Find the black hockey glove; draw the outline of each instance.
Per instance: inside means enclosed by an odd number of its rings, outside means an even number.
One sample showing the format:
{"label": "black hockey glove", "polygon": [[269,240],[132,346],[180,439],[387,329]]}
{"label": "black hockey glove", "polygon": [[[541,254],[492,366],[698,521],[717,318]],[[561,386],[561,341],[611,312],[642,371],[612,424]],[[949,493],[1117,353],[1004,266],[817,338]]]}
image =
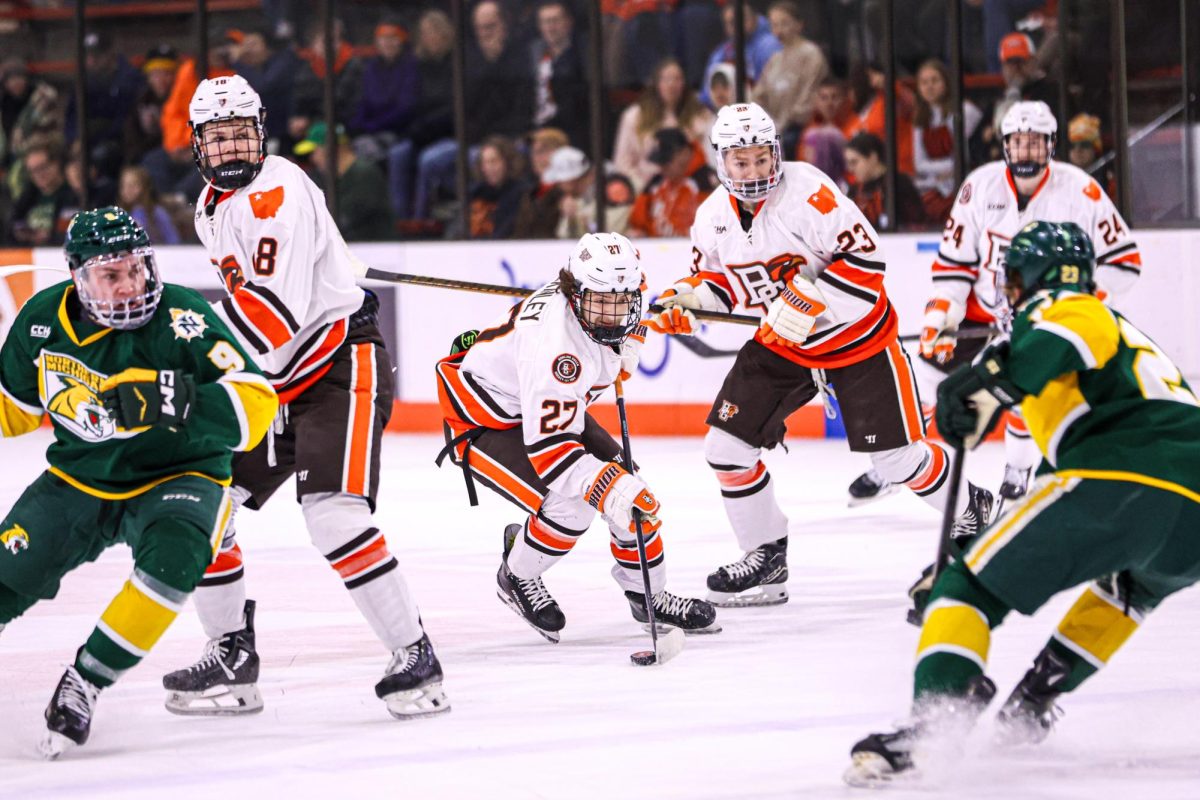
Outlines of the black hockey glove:
{"label": "black hockey glove", "polygon": [[185,425],[194,407],[196,392],[194,378],[180,370],[157,371],[132,367],[108,378],[99,385],[101,401],[120,429],[129,429],[156,425],[173,428]]}
{"label": "black hockey glove", "polygon": [[938,432],[951,447],[973,449],[995,428],[1003,410],[1020,402],[1026,394],[1008,379],[1005,370],[1010,344],[1006,341],[986,349],[976,363],[962,367],[949,375],[938,387],[936,414]]}

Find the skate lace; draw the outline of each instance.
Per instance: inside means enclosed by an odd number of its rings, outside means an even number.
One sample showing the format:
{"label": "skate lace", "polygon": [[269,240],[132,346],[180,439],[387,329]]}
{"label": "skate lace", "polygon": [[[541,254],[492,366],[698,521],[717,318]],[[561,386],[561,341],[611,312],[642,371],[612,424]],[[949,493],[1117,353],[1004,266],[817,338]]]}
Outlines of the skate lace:
{"label": "skate lace", "polygon": [[204,653],[199,661],[187,668],[189,673],[204,671],[220,662],[224,655],[221,646],[221,641],[218,639],[211,639],[207,644]]}
{"label": "skate lace", "polygon": [[524,579],[514,577],[521,593],[531,605],[533,611],[537,611],[554,603],[553,599],[540,578]]}
{"label": "skate lace", "polygon": [[85,680],[74,668],[66,670],[62,687],[58,699],[58,704],[72,712],[85,722],[90,721],[91,705],[95,695],[88,687]]}
{"label": "skate lace", "polygon": [[721,568],[733,579],[739,579],[750,575],[757,571],[761,566],[764,560],[764,556],[761,549],[756,549],[746,554],[743,558],[738,561]]}
{"label": "skate lace", "polygon": [[419,659],[420,653],[420,644],[419,642],[394,652],[395,653],[386,673],[390,675],[407,672],[413,669],[416,665]]}
{"label": "skate lace", "polygon": [[694,600],[676,596],[664,590],[653,596],[654,607],[657,613],[678,618],[684,618],[692,607]]}

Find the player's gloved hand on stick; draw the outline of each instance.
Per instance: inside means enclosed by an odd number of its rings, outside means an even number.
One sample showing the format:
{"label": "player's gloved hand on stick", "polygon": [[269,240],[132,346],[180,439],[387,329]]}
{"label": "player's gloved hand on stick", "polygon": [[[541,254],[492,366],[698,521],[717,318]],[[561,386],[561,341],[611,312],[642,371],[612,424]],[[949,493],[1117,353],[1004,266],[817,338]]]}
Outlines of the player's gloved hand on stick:
{"label": "player's gloved hand on stick", "polygon": [[156,371],[142,368],[129,368],[106,379],[98,386],[101,402],[120,428],[127,429],[150,426],[179,427],[187,423],[195,404],[196,389],[193,377],[181,370]]}
{"label": "player's gloved hand on stick", "polygon": [[781,293],[769,306],[766,318],[760,328],[763,344],[777,343],[789,347],[798,347],[803,344],[819,316],[826,311],[827,306],[819,289],[802,275],[796,274]]}
{"label": "player's gloved hand on stick", "polygon": [[676,283],[661,293],[655,303],[663,311],[655,312],[645,321],[646,327],[661,333],[679,335],[692,335],[699,329],[699,325],[692,311],[697,310],[726,313],[730,311],[730,305],[717,295],[704,279],[698,276],[691,276]]}
{"label": "player's gloved hand on stick", "polygon": [[647,331],[647,325],[643,324],[638,326],[626,339],[620,347],[621,366],[619,376],[620,381],[628,381],[636,372],[640,357],[640,352],[645,342]]}
{"label": "player's gloved hand on stick", "polygon": [[1004,409],[1020,402],[1026,394],[1007,377],[1004,369],[1010,346],[1007,341],[989,347],[975,364],[957,369],[938,386],[936,416],[938,431],[950,447],[973,449],[996,427]]}
{"label": "player's gloved hand on stick", "polygon": [[593,481],[585,497],[590,504],[597,509],[612,523],[631,532],[635,532],[633,514],[635,510],[641,513],[642,532],[648,534],[661,528],[661,521],[657,516],[661,504],[650,492],[644,481],[627,471],[615,462],[610,462],[602,468]]}
{"label": "player's gloved hand on stick", "polygon": [[928,302],[925,308],[922,331],[920,337],[920,352],[923,357],[934,360],[941,365],[947,363],[953,355],[956,344],[956,338],[944,334],[956,331],[965,314],[965,309],[958,303],[950,299],[935,297]]}

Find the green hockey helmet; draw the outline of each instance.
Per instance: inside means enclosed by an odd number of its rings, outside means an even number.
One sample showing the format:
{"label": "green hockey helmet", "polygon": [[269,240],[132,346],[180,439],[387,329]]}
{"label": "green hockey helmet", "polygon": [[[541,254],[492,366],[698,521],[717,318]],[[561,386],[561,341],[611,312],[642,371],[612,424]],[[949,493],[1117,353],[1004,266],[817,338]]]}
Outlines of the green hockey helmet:
{"label": "green hockey helmet", "polygon": [[1070,222],[1058,223],[1036,221],[1025,226],[1012,240],[1005,256],[1006,285],[1020,293],[1012,305],[1018,305],[1036,292],[1045,289],[1070,288],[1083,292],[1094,292],[1093,274],[1095,267],[1095,255],[1091,240],[1079,225]]}
{"label": "green hockey helmet", "polygon": [[67,231],[64,250],[81,303],[88,316],[99,325],[124,330],[139,328],[152,317],[158,305],[163,289],[148,236],[140,224],[127,212],[117,206],[79,212],[73,219]]}

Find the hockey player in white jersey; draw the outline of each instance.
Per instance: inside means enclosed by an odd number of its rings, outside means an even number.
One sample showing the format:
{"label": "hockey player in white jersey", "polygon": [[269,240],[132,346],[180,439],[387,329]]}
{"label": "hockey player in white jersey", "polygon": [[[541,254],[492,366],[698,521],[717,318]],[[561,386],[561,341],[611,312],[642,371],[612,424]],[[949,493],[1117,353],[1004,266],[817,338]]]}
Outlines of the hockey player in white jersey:
{"label": "hockey player in white jersey", "polygon": [[[697,327],[691,309],[727,312],[738,306],[764,319],[756,335],[742,347],[709,413],[704,455],[717,476],[729,519],[744,557],[708,575],[709,599],[720,605],[764,605],[786,602],[788,520],[775,498],[775,487],[759,455],[784,441],[786,417],[827,388],[836,393],[852,451],[869,453],[876,468],[892,482],[905,484],[936,510],[945,508],[949,457],[941,445],[926,440],[911,363],[898,342],[898,320],[883,285],[885,262],[877,234],[861,212],[824,173],[806,163],[783,163],[775,123],[756,103],[727,106],[720,111],[711,134],[722,185],[699,207],[691,233],[694,250],[693,274],[664,291],[657,301],[668,309],[650,319],[648,326],[666,333],[689,334]],[[991,495],[974,486],[956,501],[959,534],[973,534],[990,511]]]}
{"label": "hockey player in white jersey", "polygon": [[[1139,250],[1119,212],[1099,184],[1086,173],[1068,162],[1052,162],[1058,125],[1048,105],[1037,100],[1015,103],[1001,121],[1004,159],[983,165],[966,176],[946,221],[941,244],[932,266],[934,292],[926,307],[916,371],[926,419],[931,418],[938,383],[958,366],[970,362],[987,343],[986,337],[958,341],[946,333],[983,327],[1008,328],[1010,313],[1004,294],[1004,257],[1012,237],[1031,221],[1074,222],[1094,240],[1097,254],[1096,280],[1100,297],[1114,306],[1138,278],[1142,264]],[[999,496],[1011,501],[1024,495],[1030,473],[1041,457],[1021,418],[1010,413],[1005,433],[1007,464]],[[852,506],[876,498],[890,491],[889,483],[873,469],[857,478],[849,488]]]}
{"label": "hockey player in white jersey", "polygon": [[637,252],[627,238],[617,233],[584,234],[558,278],[513,307],[498,324],[471,337],[437,365],[439,393],[448,443],[445,451],[465,472],[473,505],[475,479],[528,512],[523,523],[506,526],[503,553],[497,577],[499,598],[549,641],[558,642],[566,617],[541,580],[543,573],[568,554],[599,512],[608,524],[615,563],[611,573],[624,592],[636,621],[648,623],[632,515],[641,514],[656,621],[693,633],[719,632],[714,607],[705,601],[680,597],[666,591],[659,503],[632,465],[622,463],[618,444],[586,411],[618,378],[634,372],[644,331],[640,326],[643,278]]}
{"label": "hockey player in white jersey", "polygon": [[[442,671],[405,581],[373,517],[378,489],[381,439],[392,406],[392,363],[377,325],[378,300],[356,285],[351,255],[325,205],[324,195],[299,168],[281,157],[265,155],[264,111],[259,97],[242,77],[235,75],[201,81],[189,105],[194,157],[207,184],[196,206],[195,229],[223,279],[228,296],[215,309],[260,366],[280,395],[281,413],[264,443],[235,461],[232,490],[238,503],[256,510],[294,473],[297,478],[297,493],[312,542],[341,577],[363,616],[393,656],[375,690],[393,716],[401,718],[449,711],[442,687]],[[261,711],[262,700],[255,685],[259,661],[254,645],[253,602],[246,599],[241,555],[231,525],[225,544],[193,597],[210,643],[200,662],[164,677],[168,710],[183,714],[235,714]]]}

